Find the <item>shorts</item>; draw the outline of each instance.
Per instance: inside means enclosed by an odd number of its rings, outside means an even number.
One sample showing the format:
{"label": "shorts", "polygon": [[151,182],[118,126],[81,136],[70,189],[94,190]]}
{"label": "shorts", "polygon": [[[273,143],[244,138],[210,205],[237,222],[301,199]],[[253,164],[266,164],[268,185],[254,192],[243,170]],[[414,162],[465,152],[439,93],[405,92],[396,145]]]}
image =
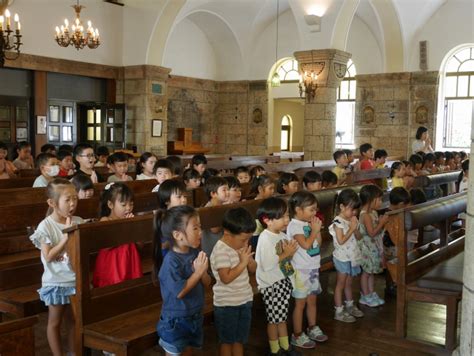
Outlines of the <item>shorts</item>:
{"label": "shorts", "polygon": [[334,265],[337,271],[351,276],[356,276],[360,274],[361,273],[361,269],[360,265],[355,265],[350,261],[346,261],[344,262],[339,260],[333,256],[333,259]]}
{"label": "shorts", "polygon": [[219,339],[219,342],[223,344],[231,344],[238,343],[243,344],[247,343],[249,333],[251,324],[252,314],[252,303],[251,301],[239,306],[214,306],[214,318]]}
{"label": "shorts", "polygon": [[289,301],[291,296],[292,286],[291,282],[289,278],[285,278],[275,283],[271,286],[261,290],[262,298],[264,302],[267,319],[268,324],[275,324],[279,323],[286,322],[288,315]]}
{"label": "shorts", "polygon": [[183,317],[165,317],[161,316],[157,326],[157,331],[159,338],[159,344],[168,354],[177,355],[183,353],[188,347],[201,348],[203,343],[203,317],[200,312],[191,316]]}
{"label": "shorts", "polygon": [[46,306],[53,305],[65,305],[70,304],[70,296],[76,294],[75,287],[50,286],[45,286],[36,291],[39,293],[40,300],[44,302]]}
{"label": "shorts", "polygon": [[293,287],[292,298],[303,299],[310,295],[319,295],[322,291],[322,289],[319,280],[319,269],[305,269],[301,270],[295,269],[295,273],[292,279],[292,283]]}

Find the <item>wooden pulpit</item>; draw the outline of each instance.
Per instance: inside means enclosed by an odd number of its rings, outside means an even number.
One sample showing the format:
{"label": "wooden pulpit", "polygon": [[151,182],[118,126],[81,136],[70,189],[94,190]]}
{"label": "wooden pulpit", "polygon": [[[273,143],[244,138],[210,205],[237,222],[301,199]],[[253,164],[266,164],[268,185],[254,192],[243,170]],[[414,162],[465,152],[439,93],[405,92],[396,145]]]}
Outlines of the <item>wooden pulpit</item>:
{"label": "wooden pulpit", "polygon": [[168,141],[168,145],[167,150],[169,155],[172,154],[184,155],[185,154],[204,154],[210,151],[210,150],[203,147],[200,142],[192,142],[192,128],[178,128],[178,139],[175,141]]}

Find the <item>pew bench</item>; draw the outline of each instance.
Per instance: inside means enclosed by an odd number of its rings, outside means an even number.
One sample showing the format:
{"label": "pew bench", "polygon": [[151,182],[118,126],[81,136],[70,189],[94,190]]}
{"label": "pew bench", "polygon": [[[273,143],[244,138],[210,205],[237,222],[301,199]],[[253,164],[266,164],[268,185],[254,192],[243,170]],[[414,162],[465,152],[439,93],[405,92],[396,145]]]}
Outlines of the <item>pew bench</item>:
{"label": "pew bench", "polygon": [[31,356],[35,355],[34,325],[38,322],[38,317],[36,316],[0,323],[0,355],[5,356],[15,356],[19,355],[26,356]]}

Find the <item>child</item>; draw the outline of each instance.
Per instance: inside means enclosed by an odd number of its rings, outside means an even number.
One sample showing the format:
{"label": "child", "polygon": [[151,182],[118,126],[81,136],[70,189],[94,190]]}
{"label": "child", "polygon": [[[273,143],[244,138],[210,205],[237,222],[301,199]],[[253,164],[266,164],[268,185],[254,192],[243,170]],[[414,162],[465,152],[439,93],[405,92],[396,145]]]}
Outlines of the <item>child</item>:
{"label": "child", "polygon": [[248,168],[244,166],[240,166],[235,169],[234,176],[238,179],[241,184],[250,182],[250,177]]}
{"label": "child", "polygon": [[93,168],[95,161],[95,157],[93,149],[89,144],[85,143],[81,143],[76,145],[74,149],[74,157],[76,161],[79,165],[79,167],[76,171],[76,175],[79,174],[83,174],[89,176],[94,184],[102,181],[102,178],[97,175]]}
{"label": "child", "polygon": [[468,190],[469,170],[469,159],[464,161],[463,161],[461,165],[462,169],[462,178],[459,184],[459,188],[458,190],[459,192],[463,192]]}
{"label": "child", "polygon": [[437,172],[441,172],[445,171],[445,154],[442,152],[438,151],[434,153],[435,157],[435,164],[436,170]]}
{"label": "child", "polygon": [[50,348],[54,355],[63,355],[60,330],[63,320],[68,336],[68,350],[73,353],[74,347],[74,318],[70,304],[70,296],[75,294],[75,274],[71,267],[65,248],[69,240],[68,235],[61,231],[72,225],[84,222],[81,218],[73,215],[76,209],[78,200],[74,186],[67,180],[60,178],[56,178],[47,185],[47,203],[49,207],[48,215],[38,226],[37,230],[29,237],[35,247],[41,250],[41,261],[44,267],[44,272],[42,278],[42,285],[38,292],[41,299],[49,308],[47,331],[47,337]]}
{"label": "child", "polygon": [[255,199],[266,199],[273,196],[275,189],[275,185],[272,179],[266,175],[262,175],[253,179],[251,184],[251,188],[250,193],[251,195],[255,196]]}
{"label": "child", "polygon": [[136,171],[137,162],[135,157],[130,153],[129,154],[128,152],[124,154],[127,156],[128,169],[127,172],[135,173]]}
{"label": "child", "polygon": [[[95,288],[98,288],[123,282],[123,281],[142,277],[142,271],[140,255],[138,253],[135,243],[128,243],[112,248],[103,249],[99,250],[96,260],[92,283]],[[111,221],[133,217],[133,193],[128,186],[123,183],[113,182],[106,185],[100,199],[100,221]]]}
{"label": "child", "polygon": [[40,153],[37,158],[37,165],[40,169],[41,175],[36,178],[33,184],[33,187],[46,187],[50,181],[51,181],[58,175],[59,171],[59,165],[57,165],[57,160],[55,156],[49,153]]}
{"label": "child", "polygon": [[107,165],[107,160],[109,156],[109,151],[107,147],[105,146],[99,146],[97,149],[97,155],[98,159],[97,163],[95,163],[94,167],[106,167]]}
{"label": "child", "polygon": [[18,155],[18,157],[13,161],[13,165],[18,169],[16,170],[29,169],[33,169],[34,165],[33,158],[31,154],[31,146],[28,142],[24,141],[18,143],[16,151]]}
{"label": "child", "polygon": [[2,142],[0,142],[0,179],[5,179],[12,178],[16,176],[17,169],[12,162],[8,161],[7,158],[8,153],[8,149],[7,145]]}
{"label": "child", "polygon": [[56,147],[54,145],[50,144],[43,144],[40,149],[41,153],[49,153],[53,155],[56,155]]}
{"label": "child", "polygon": [[225,177],[229,187],[229,196],[228,200],[225,204],[232,204],[237,203],[241,200],[242,196],[242,191],[240,183],[236,177],[232,176]]}
{"label": "child", "polygon": [[[166,210],[159,210],[155,219],[155,236],[153,245],[154,257],[154,267],[153,274],[154,280],[158,279],[162,298],[161,316],[157,325],[157,331],[159,338],[159,343],[168,355],[174,355],[189,354],[190,347],[201,348],[203,341],[203,333],[202,329],[203,321],[202,311],[204,304],[204,290],[210,283],[210,278],[207,272],[208,268],[208,259],[205,253],[198,250],[201,240],[201,230],[198,212],[191,207],[187,206],[179,206]],[[172,246],[168,253],[163,257],[161,249],[162,242],[167,242]]]}
{"label": "child", "polygon": [[346,171],[348,172],[352,172],[354,169],[354,167],[352,163],[354,162],[354,158],[352,150],[348,149],[343,149],[342,151],[346,154],[348,162],[347,164]]}
{"label": "child", "polygon": [[202,154],[197,154],[192,157],[191,164],[191,168],[195,169],[201,176],[202,177],[203,176],[206,169],[207,161],[206,157]]}
{"label": "child", "polygon": [[285,172],[281,173],[277,182],[277,184],[276,188],[278,193],[281,194],[292,194],[298,191],[299,185],[299,180],[297,176],[293,173],[290,173]]}
{"label": "child", "polygon": [[416,154],[414,154],[409,157],[409,160],[411,168],[415,175],[416,176],[420,175],[423,163],[423,159],[420,155]]}
{"label": "child", "polygon": [[115,152],[107,158],[107,166],[114,174],[110,175],[107,180],[108,183],[113,182],[124,182],[134,180],[127,174],[128,170],[128,158],[126,153],[120,152]]}
{"label": "child", "polygon": [[383,192],[377,185],[367,185],[362,187],[360,194],[360,198],[362,207],[359,217],[360,222],[359,227],[359,231],[362,237],[358,242],[358,245],[362,256],[361,263],[362,270],[361,281],[361,295],[359,303],[371,307],[383,305],[386,302],[378,296],[374,289],[374,275],[383,272],[383,241],[384,227],[388,220],[388,216],[383,216],[379,218],[377,211],[381,207]]}
{"label": "child", "polygon": [[186,169],[183,173],[183,180],[186,185],[186,189],[188,190],[192,190],[198,188],[201,184],[201,176],[198,171],[192,168],[188,168],[190,169]]}
{"label": "child", "polygon": [[270,347],[271,355],[287,355],[296,356],[301,354],[289,347],[288,333],[286,324],[292,287],[290,277],[294,272],[291,261],[298,248],[296,240],[288,240],[284,232],[289,222],[289,217],[286,203],[283,199],[273,197],[264,200],[257,211],[257,218],[265,229],[259,236],[255,258],[257,265],[256,276],[258,288],[262,295],[268,324],[267,331]]}
{"label": "child", "polygon": [[73,175],[74,173],[74,165],[72,155],[72,153],[68,151],[63,150],[59,150],[57,155],[57,159],[59,162],[60,169],[58,175],[58,177],[68,177]]}
{"label": "child", "polygon": [[255,273],[257,267],[249,242],[256,225],[254,220],[248,211],[243,208],[235,208],[227,211],[224,215],[222,225],[224,232],[223,236],[216,244],[210,257],[210,263],[216,282],[213,288],[214,317],[220,345],[220,356],[244,356],[244,346],[247,342],[250,329],[252,313],[253,292],[249,279],[249,273]]}
{"label": "child", "polygon": [[322,180],[322,189],[328,189],[332,188],[337,187],[338,183],[338,179],[337,175],[333,172],[328,170],[325,171],[324,170],[321,176]]}
{"label": "child", "polygon": [[204,172],[201,177],[203,182],[205,182],[210,178],[215,176],[219,176],[220,178],[221,174],[220,171],[216,169],[212,168],[206,168]]}
{"label": "child", "polygon": [[336,174],[337,178],[337,184],[340,185],[344,184],[346,180],[346,169],[348,165],[348,158],[345,152],[341,150],[337,150],[339,151],[334,152],[333,156],[335,163],[336,161],[336,167],[332,168],[332,172]]}
{"label": "child", "polygon": [[265,175],[266,173],[266,172],[263,166],[257,165],[258,166],[254,166],[250,171],[251,180],[252,180],[256,177],[258,177],[261,175]]}
{"label": "child", "polygon": [[[351,189],[345,189],[339,193],[336,202],[336,207],[338,214],[331,225],[329,227],[329,231],[333,239],[334,246],[333,259],[337,274],[337,280],[334,292],[335,310],[335,314],[334,319],[340,321],[348,323],[355,322],[355,317],[363,317],[363,313],[354,304],[352,293],[352,279],[361,273],[360,262],[361,256],[356,237],[360,238],[358,227],[359,223],[356,216],[356,212],[360,205],[360,200],[357,194]],[[346,301],[344,308],[342,296],[344,290]]]}
{"label": "child", "polygon": [[304,174],[303,179],[303,186],[306,190],[311,192],[315,191],[323,189],[322,188],[322,181],[321,176],[318,172],[314,171],[309,171]]}
{"label": "child", "polygon": [[[374,152],[375,167],[377,169],[383,169],[387,167],[385,165],[388,155],[387,151],[383,149],[379,149]],[[386,178],[382,178],[381,180],[382,188],[383,190],[387,190],[388,186],[388,183]]]}
{"label": "child", "polygon": [[405,167],[403,163],[401,162],[394,162],[391,167],[390,177],[391,179],[391,187],[392,189],[398,187],[405,187],[405,183],[404,179],[405,173]]}
{"label": "child", "polygon": [[360,170],[367,170],[374,169],[375,167],[375,162],[373,161],[374,155],[374,151],[372,145],[368,143],[366,143],[361,145],[359,149],[360,151],[361,156],[360,161]]}
{"label": "child", "polygon": [[65,144],[59,146],[58,151],[64,150],[69,152],[73,153],[73,146]]}
{"label": "child", "polygon": [[446,170],[449,171],[456,170],[455,158],[452,152],[447,151],[443,154],[445,154],[445,162]]}
{"label": "child", "polygon": [[[317,313],[317,297],[322,291],[319,279],[320,257],[320,247],[322,243],[321,231],[322,221],[316,217],[318,203],[316,198],[312,193],[305,191],[301,191],[293,194],[288,201],[289,211],[291,220],[287,229],[288,240],[295,240],[298,244],[298,248],[292,259],[292,265],[295,271],[294,277],[292,280],[293,288],[292,295],[295,300],[295,305],[293,313],[293,334],[291,338],[292,345],[303,348],[313,348],[316,346],[315,341],[322,342],[326,341],[327,337],[317,325],[316,321]],[[308,327],[305,334],[303,330],[303,318],[305,307],[308,321]]]}
{"label": "child", "polygon": [[71,182],[75,187],[78,194],[78,198],[81,199],[88,199],[93,197],[94,193],[94,186],[91,180],[88,176],[84,175],[75,175],[71,180]]}
{"label": "child", "polygon": [[175,206],[186,205],[187,203],[187,195],[186,188],[183,182],[175,179],[170,179],[163,182],[159,189],[158,194],[159,207],[162,209],[169,209]]}
{"label": "child", "polygon": [[137,162],[136,173],[137,173],[136,180],[144,180],[153,179],[155,178],[153,172],[154,167],[157,161],[157,159],[152,153],[148,152],[145,152],[140,156],[138,164]]}
{"label": "child", "polygon": [[430,174],[435,173],[435,169],[434,166],[436,158],[435,158],[434,154],[430,153],[429,153],[424,156],[423,161],[422,169],[420,173],[422,175],[426,175]]}
{"label": "child", "polygon": [[181,176],[182,174],[182,161],[180,157],[178,156],[172,155],[165,158],[172,164],[173,168],[173,178],[177,178]]}
{"label": "child", "polygon": [[153,170],[153,174],[158,183],[152,190],[152,192],[158,192],[160,186],[164,181],[172,178],[173,174],[173,167],[171,163],[165,159],[159,159],[155,164]]}

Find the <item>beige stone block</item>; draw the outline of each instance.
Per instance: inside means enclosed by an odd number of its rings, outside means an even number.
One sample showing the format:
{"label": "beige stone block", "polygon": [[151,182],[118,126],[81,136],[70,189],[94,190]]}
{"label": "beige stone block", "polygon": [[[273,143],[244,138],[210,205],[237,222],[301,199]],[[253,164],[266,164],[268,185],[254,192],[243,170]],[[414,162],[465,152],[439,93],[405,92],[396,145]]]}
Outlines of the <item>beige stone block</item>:
{"label": "beige stone block", "polygon": [[147,104],[145,95],[128,95],[128,94],[124,96],[125,103],[126,105],[131,107],[136,106],[146,106]]}
{"label": "beige stone block", "polygon": [[253,145],[249,145],[247,149],[248,153],[246,154],[251,155],[265,155],[266,153],[266,146]]}
{"label": "beige stone block", "polygon": [[398,86],[394,88],[394,92],[393,99],[396,100],[408,100],[410,95],[409,87],[407,86]]}
{"label": "beige stone block", "polygon": [[313,151],[323,151],[324,145],[324,137],[322,136],[316,136],[312,135],[314,136],[305,136],[304,138],[304,142],[305,152],[306,150]]}
{"label": "beige stone block", "polygon": [[247,142],[247,136],[245,135],[241,135],[229,134],[231,135],[226,135],[225,140],[226,143],[241,144],[246,144]]}
{"label": "beige stone block", "polygon": [[313,120],[313,135],[328,136],[334,136],[335,134],[335,121],[325,120]]}
{"label": "beige stone block", "polygon": [[304,132],[307,133],[313,133],[313,122],[316,122],[313,120],[309,119],[305,119],[304,122]]}
{"label": "beige stone block", "polygon": [[224,130],[224,132],[228,135],[246,135],[247,133],[247,129],[246,125],[245,125],[239,124],[241,125],[225,125]]}
{"label": "beige stone block", "polygon": [[254,134],[249,134],[247,140],[248,145],[259,146],[259,145],[264,146],[266,143],[266,135]]}
{"label": "beige stone block", "polygon": [[379,125],[375,130],[375,136],[378,137],[406,137],[408,128],[409,127],[403,126]]}
{"label": "beige stone block", "polygon": [[336,113],[337,109],[336,103],[332,104],[326,104],[325,107],[325,115],[324,119],[327,120],[335,121],[336,117]]}
{"label": "beige stone block", "polygon": [[138,79],[136,80],[125,80],[124,85],[124,93],[125,95],[136,94],[145,94],[146,92],[146,80]]}
{"label": "beige stone block", "polygon": [[337,96],[336,88],[326,87],[318,87],[316,93],[316,95],[314,101],[316,103],[331,104],[336,102]]}
{"label": "beige stone block", "polygon": [[323,119],[325,114],[325,104],[306,104],[305,107],[305,120],[310,119],[310,120],[314,120]]}
{"label": "beige stone block", "polygon": [[247,151],[246,145],[238,144],[227,144],[224,153],[232,155],[246,155],[246,151]]}

